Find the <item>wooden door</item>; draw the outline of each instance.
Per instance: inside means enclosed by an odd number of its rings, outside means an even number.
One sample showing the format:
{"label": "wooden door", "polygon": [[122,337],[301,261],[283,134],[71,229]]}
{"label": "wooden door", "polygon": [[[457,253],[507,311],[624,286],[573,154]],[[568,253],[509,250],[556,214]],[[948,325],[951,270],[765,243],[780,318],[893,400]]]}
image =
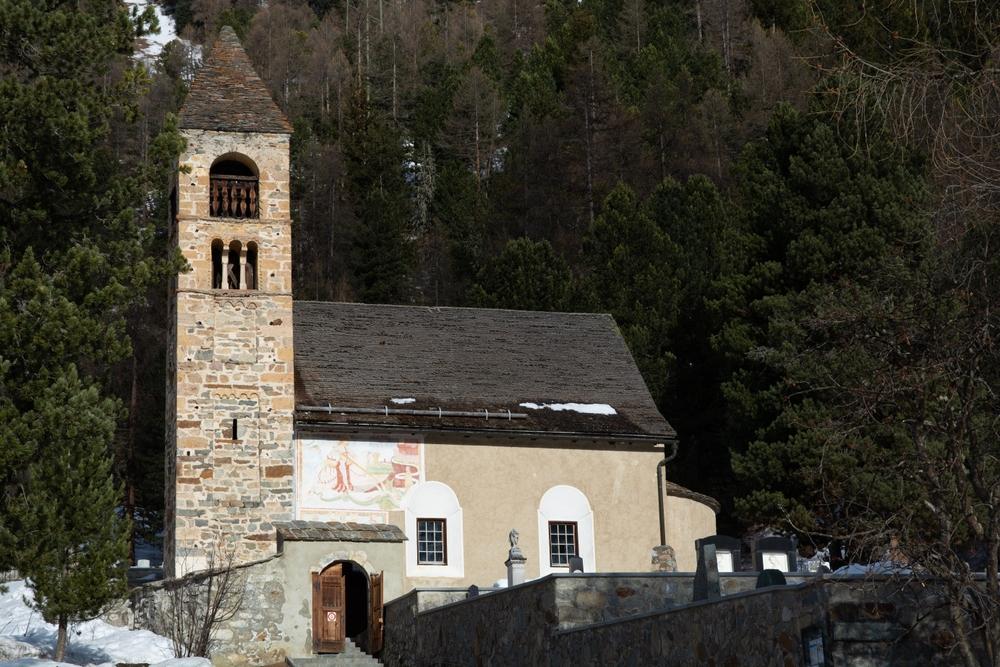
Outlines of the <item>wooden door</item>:
{"label": "wooden door", "polygon": [[317,574],[313,573],[313,596],[312,600],[313,622],[313,642],[314,650],[319,653],[338,653],[344,651],[345,641],[345,583],[341,564],[336,564]]}
{"label": "wooden door", "polygon": [[382,650],[384,634],[383,589],[383,571],[378,574],[370,574],[370,603],[369,634],[370,640],[369,653],[376,654]]}

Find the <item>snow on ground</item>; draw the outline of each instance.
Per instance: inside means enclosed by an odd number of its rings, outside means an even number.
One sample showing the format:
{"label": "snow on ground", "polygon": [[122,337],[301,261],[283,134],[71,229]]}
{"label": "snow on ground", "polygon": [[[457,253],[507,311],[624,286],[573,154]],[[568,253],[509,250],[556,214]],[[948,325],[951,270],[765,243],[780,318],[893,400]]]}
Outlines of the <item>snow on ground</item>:
{"label": "snow on ground", "polygon": [[24,600],[32,598],[32,592],[22,580],[5,583],[7,590],[0,595],[0,667],[50,667],[66,664],[81,665],[126,662],[159,663],[160,667],[206,667],[208,661],[182,664],[173,659],[173,648],[170,640],[146,630],[135,630],[114,626],[100,620],[93,620],[70,625],[65,663],[57,663],[31,656],[49,656],[54,649],[58,627],[47,623]]}
{"label": "snow on ground", "polygon": [[611,406],[607,404],[587,403],[545,403],[541,404],[530,402],[521,402],[520,407],[536,410],[543,409],[548,409],[556,411],[571,411],[585,414],[608,415],[613,415],[617,414],[616,410]]}
{"label": "snow on ground", "polygon": [[161,6],[148,0],[125,0],[130,9],[134,7],[138,13],[143,12],[147,6],[153,5],[159,25],[159,31],[142,37],[137,51],[142,58],[149,61],[156,59],[163,49],[165,45],[177,38],[174,19],[166,14]]}
{"label": "snow on ground", "polygon": [[[59,662],[45,659],[33,658],[25,658],[17,660],[0,661],[0,667],[78,667],[75,663]],[[205,658],[175,658],[151,664],[150,667],[211,667],[211,661]],[[114,662],[109,661],[105,663],[98,663],[98,667],[114,667]]]}
{"label": "snow on ground", "polygon": [[391,398],[390,401],[394,404],[400,405],[411,404],[415,402],[415,398]]}

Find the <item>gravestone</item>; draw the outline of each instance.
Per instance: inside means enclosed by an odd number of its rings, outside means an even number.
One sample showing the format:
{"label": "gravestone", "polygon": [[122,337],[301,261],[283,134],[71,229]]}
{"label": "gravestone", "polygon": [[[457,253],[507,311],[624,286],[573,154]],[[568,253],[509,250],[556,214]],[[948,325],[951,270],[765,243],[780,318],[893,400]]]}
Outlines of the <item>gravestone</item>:
{"label": "gravestone", "polygon": [[715,546],[717,568],[720,573],[741,571],[740,565],[742,544],[739,539],[719,534],[695,540],[696,550],[700,553],[703,547],[709,545]]}
{"label": "gravestone", "polygon": [[479,596],[479,587],[473,584],[468,589],[467,594],[467,598],[474,598]]}
{"label": "gravestone", "polygon": [[715,548],[715,544],[705,544],[699,551],[699,556],[694,580],[693,601],[710,600],[718,600],[721,596],[721,590]]}
{"label": "gravestone", "polygon": [[771,586],[787,585],[786,579],[784,575],[781,571],[774,569],[765,569],[758,575],[755,588],[759,589]]}
{"label": "gravestone", "polygon": [[790,537],[776,536],[769,536],[757,539],[754,545],[753,563],[756,570],[760,571],[771,569],[787,572],[797,572],[797,540],[794,536]]}
{"label": "gravestone", "polygon": [[583,573],[584,571],[583,559],[578,556],[573,556],[569,558],[568,565],[570,573]]}

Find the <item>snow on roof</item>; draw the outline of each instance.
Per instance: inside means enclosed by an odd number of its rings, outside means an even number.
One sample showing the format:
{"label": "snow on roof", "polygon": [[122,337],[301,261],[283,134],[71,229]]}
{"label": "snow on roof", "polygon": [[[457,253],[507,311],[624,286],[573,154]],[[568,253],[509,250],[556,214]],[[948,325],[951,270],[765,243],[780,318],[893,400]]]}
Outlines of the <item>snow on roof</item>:
{"label": "snow on roof", "polygon": [[518,406],[534,410],[547,409],[558,411],[568,411],[577,412],[583,414],[614,415],[618,412],[610,405],[603,403],[578,403],[574,402],[566,403],[545,403],[541,404],[530,402],[521,402]]}
{"label": "snow on roof", "polygon": [[[382,408],[391,397],[413,397],[412,409],[481,413],[485,416],[326,413],[299,409],[295,421],[306,428],[324,428],[326,423],[382,429],[395,428],[447,431],[461,430],[512,435],[521,433],[563,435],[613,441],[663,442],[676,434],[659,412],[612,317],[607,314],[546,312],[294,301],[295,395],[297,406],[337,406],[353,408]],[[522,401],[550,407],[525,410]],[[526,415],[513,420],[504,417],[508,412]]]}

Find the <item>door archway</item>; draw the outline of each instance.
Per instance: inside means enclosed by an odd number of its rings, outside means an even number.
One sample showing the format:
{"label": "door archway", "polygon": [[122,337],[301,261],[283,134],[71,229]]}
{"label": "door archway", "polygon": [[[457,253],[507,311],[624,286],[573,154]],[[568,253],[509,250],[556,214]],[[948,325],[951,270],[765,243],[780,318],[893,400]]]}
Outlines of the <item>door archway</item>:
{"label": "door archway", "polygon": [[359,564],[350,560],[338,560],[329,564],[321,571],[312,575],[313,646],[316,653],[338,653],[343,651],[348,638],[363,650],[373,654],[381,651],[382,637],[382,574],[370,574]]}

